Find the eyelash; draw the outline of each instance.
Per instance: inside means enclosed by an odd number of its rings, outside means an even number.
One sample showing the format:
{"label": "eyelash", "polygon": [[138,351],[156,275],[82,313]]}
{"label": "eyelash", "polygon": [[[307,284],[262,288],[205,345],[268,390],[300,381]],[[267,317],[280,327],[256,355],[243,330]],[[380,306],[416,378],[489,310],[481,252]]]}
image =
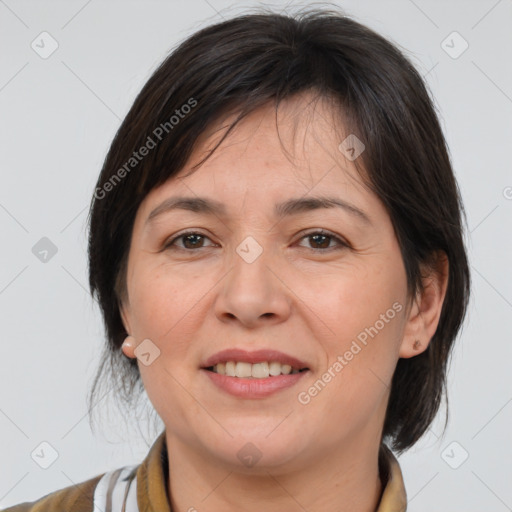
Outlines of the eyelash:
{"label": "eyelash", "polygon": [[[331,247],[322,249],[306,248],[315,252],[329,252],[333,250],[338,250],[341,248],[350,248],[349,244],[339,237],[328,231],[321,229],[304,234],[300,239],[301,240],[317,235],[326,236],[337,243],[339,247]],[[198,235],[204,238],[209,238],[209,237],[200,232],[194,231],[187,231],[172,239],[164,245],[164,250],[171,249],[176,241],[191,235]],[[177,246],[177,249],[188,252],[193,252],[199,250],[197,249],[189,249]],[[206,247],[199,247],[199,249],[204,249]]]}

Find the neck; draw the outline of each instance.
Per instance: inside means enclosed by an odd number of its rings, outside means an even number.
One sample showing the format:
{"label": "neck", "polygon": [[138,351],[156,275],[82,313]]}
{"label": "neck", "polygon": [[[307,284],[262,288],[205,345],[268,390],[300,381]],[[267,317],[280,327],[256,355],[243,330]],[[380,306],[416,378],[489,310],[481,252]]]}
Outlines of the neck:
{"label": "neck", "polygon": [[239,471],[236,467],[219,465],[219,461],[205,456],[204,452],[185,444],[166,431],[166,439],[169,456],[169,486],[172,512],[192,512],[206,508],[213,511],[233,512],[241,510],[252,512],[264,510],[268,512],[287,510],[306,510],[310,512],[376,512],[383,489],[378,466],[379,442],[365,443],[360,439],[352,440],[342,447],[300,462],[300,470],[268,468],[260,468],[250,474]]}

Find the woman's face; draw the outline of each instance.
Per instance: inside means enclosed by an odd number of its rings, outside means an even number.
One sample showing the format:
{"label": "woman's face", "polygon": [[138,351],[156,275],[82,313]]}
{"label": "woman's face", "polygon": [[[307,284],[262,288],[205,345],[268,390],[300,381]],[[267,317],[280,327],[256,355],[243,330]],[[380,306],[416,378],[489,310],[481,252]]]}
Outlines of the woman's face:
{"label": "woman's face", "polygon": [[[349,134],[333,127],[331,110],[322,102],[308,106],[304,98],[282,102],[278,115],[278,137],[274,107],[263,108],[246,118],[198,170],[183,177],[224,132],[220,128],[204,138],[181,173],[147,195],[137,212],[130,249],[127,276],[128,300],[121,309],[126,329],[141,344],[135,353],[147,394],[165,424],[169,440],[221,465],[292,468],[380,441],[391,379],[399,357],[410,357],[410,351],[405,270],[392,223],[380,200],[363,186],[355,170],[352,151],[341,143]],[[168,209],[161,205],[184,197],[189,201]],[[206,369],[218,360],[217,373]],[[223,370],[240,376],[221,375]]]}

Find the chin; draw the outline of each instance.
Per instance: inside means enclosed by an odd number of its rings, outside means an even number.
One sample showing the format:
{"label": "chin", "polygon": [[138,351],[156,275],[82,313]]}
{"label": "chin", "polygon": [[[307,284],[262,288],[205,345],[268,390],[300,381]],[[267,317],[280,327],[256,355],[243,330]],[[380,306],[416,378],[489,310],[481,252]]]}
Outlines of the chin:
{"label": "chin", "polygon": [[279,468],[283,469],[291,464],[296,464],[296,458],[307,448],[303,445],[307,439],[302,436],[295,437],[285,429],[279,431],[275,428],[277,423],[273,422],[272,428],[256,429],[249,426],[236,432],[228,429],[234,437],[223,436],[221,440],[209,440],[208,445],[203,445],[210,453],[214,457],[233,470],[244,473],[253,474],[271,472]]}

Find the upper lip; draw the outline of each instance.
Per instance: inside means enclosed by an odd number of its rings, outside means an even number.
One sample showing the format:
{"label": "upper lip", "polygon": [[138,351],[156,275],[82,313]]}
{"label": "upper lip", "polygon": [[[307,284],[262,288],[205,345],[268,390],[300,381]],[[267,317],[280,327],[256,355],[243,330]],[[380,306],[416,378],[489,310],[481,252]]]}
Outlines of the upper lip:
{"label": "upper lip", "polygon": [[220,351],[206,359],[201,366],[203,368],[208,368],[216,365],[216,364],[230,361],[255,363],[276,361],[282,364],[286,364],[297,370],[307,368],[307,364],[296,358],[279,351],[262,349],[260,350],[250,352],[243,349],[232,348]]}

